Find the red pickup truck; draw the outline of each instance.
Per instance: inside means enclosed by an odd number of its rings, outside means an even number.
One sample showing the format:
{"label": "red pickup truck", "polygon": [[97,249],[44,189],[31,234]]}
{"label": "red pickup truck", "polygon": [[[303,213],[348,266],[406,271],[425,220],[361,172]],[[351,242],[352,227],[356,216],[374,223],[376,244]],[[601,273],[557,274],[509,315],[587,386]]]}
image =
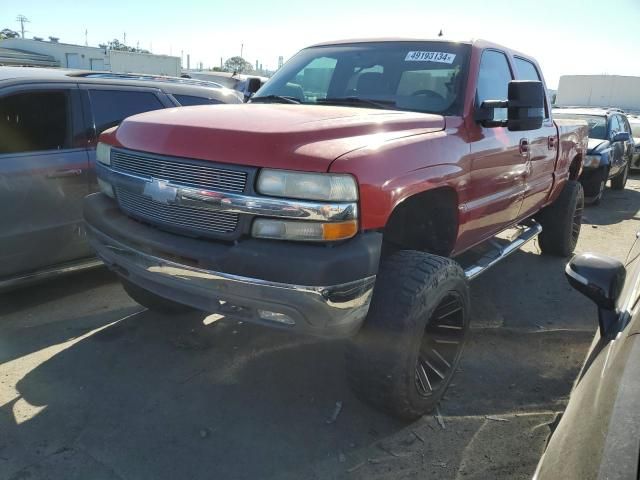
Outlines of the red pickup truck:
{"label": "red pickup truck", "polygon": [[530,57],[484,41],[361,40],[317,45],[301,50],[254,95],[250,104],[173,109],[133,116],[100,137],[96,166],[102,192],[85,198],[84,212],[89,237],[100,258],[121,277],[125,290],[142,305],[162,312],[177,312],[188,308],[223,314],[294,331],[326,336],[352,336],[347,355],[348,376],[355,390],[365,400],[401,417],[416,417],[436,406],[457,367],[469,324],[468,281],[538,235],[542,252],[566,256],[574,250],[580,230],[584,194],[578,180],[588,139],[586,123],[553,120],[538,63]]}

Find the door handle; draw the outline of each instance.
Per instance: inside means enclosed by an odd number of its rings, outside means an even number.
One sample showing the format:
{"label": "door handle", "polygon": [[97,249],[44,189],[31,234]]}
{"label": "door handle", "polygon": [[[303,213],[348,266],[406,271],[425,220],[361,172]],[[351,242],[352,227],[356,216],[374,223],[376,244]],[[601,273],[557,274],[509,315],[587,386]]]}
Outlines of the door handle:
{"label": "door handle", "polygon": [[548,149],[551,150],[555,150],[557,144],[557,140],[555,136],[552,136],[548,137]]}
{"label": "door handle", "polygon": [[80,176],[82,173],[82,169],[67,169],[65,170],[57,170],[46,175],[46,178],[52,179],[59,178],[71,177],[76,176]]}
{"label": "door handle", "polygon": [[522,138],[519,143],[519,150],[520,154],[524,157],[528,157],[529,156],[530,148],[529,140],[525,138]]}

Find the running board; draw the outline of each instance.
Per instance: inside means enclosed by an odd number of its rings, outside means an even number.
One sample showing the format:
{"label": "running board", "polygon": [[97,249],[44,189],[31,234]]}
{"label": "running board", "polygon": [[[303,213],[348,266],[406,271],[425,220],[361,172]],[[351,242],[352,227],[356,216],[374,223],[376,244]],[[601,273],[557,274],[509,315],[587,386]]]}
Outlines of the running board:
{"label": "running board", "polygon": [[490,246],[489,250],[485,252],[471,264],[468,266],[463,266],[465,277],[469,280],[473,279],[516,251],[524,245],[538,236],[542,230],[542,225],[530,219],[527,224],[516,227],[520,232],[515,238],[511,239],[510,243],[499,243],[496,238],[490,240],[485,244]]}

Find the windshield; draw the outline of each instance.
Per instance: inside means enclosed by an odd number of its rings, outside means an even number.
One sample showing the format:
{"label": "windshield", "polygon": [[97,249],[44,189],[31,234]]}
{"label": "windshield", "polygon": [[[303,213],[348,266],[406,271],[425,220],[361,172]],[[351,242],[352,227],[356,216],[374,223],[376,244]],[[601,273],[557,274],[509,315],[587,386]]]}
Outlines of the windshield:
{"label": "windshield", "polygon": [[281,68],[267,84],[256,93],[254,101],[271,97],[286,97],[302,104],[346,104],[371,108],[383,108],[445,114],[459,114],[462,108],[464,79],[466,75],[469,46],[455,43],[439,42],[377,42],[355,44],[314,47],[302,50]]}
{"label": "windshield", "polygon": [[607,121],[606,116],[580,114],[558,113],[554,112],[554,117],[558,119],[569,119],[582,120],[587,122],[589,127],[589,138],[599,139],[602,140],[606,139],[607,127]]}

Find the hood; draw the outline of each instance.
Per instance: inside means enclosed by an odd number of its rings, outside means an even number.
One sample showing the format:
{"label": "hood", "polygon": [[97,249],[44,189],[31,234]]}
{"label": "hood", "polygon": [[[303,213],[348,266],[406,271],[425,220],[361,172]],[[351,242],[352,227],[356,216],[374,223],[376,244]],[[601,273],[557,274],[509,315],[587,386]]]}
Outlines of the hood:
{"label": "hood", "polygon": [[605,149],[611,144],[608,140],[597,139],[593,138],[589,138],[588,143],[588,153],[591,153],[600,152]]}
{"label": "hood", "polygon": [[445,123],[443,116],[419,113],[347,107],[271,104],[239,104],[172,108],[139,114],[125,119],[117,129],[103,133],[101,140],[123,148],[166,155],[251,166],[320,171],[327,171],[332,161],[345,153],[371,145],[407,136],[444,130]]}

